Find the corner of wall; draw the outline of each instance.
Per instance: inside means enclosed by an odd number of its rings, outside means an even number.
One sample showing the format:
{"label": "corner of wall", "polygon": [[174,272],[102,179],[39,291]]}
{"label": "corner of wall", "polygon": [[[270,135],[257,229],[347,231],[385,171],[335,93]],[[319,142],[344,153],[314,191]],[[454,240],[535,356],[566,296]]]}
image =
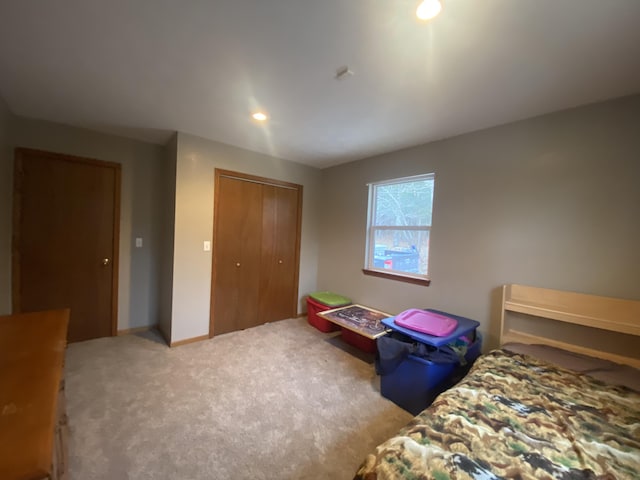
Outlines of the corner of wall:
{"label": "corner of wall", "polygon": [[12,223],[13,159],[11,133],[12,113],[2,97],[0,97],[0,314],[11,314],[11,241]]}
{"label": "corner of wall", "polygon": [[178,132],[175,133],[165,147],[165,156],[162,171],[162,194],[160,198],[163,214],[161,225],[161,240],[162,238],[160,265],[160,292],[159,321],[158,328],[169,346],[172,340],[173,288],[175,217],[176,177]]}

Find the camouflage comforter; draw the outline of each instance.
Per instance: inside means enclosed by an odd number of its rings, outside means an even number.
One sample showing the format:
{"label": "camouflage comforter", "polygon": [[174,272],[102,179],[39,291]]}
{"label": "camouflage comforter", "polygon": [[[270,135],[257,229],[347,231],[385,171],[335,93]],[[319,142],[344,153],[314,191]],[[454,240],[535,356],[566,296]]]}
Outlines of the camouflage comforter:
{"label": "camouflage comforter", "polygon": [[488,480],[502,478],[527,479],[640,479],[640,393],[621,387],[606,386],[593,378],[556,367],[529,357],[502,350],[497,350],[480,358],[463,381],[437,398],[435,402],[395,436],[377,447],[376,451],[366,458],[356,475],[355,479],[467,479]]}

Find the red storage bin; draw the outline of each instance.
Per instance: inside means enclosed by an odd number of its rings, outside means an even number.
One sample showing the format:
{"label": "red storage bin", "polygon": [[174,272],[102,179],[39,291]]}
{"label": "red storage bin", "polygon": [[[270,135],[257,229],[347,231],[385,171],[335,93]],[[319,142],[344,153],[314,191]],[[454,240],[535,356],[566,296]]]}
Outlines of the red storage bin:
{"label": "red storage bin", "polygon": [[[329,310],[343,306],[350,305],[352,300],[329,292],[317,292],[310,294],[307,298],[307,316],[309,324],[310,324],[319,330],[326,333],[339,330],[340,327],[317,315],[320,312]],[[329,303],[324,303],[321,299],[325,299]]]}
{"label": "red storage bin", "polygon": [[345,328],[342,328],[341,336],[344,341],[349,344],[365,352],[372,353],[377,353],[376,341],[375,339],[371,339],[359,334]]}
{"label": "red storage bin", "polygon": [[339,330],[340,327],[317,315],[320,312],[329,310],[333,308],[322,304],[314,300],[310,296],[307,299],[307,308],[308,322],[313,326],[319,330],[326,333]]}

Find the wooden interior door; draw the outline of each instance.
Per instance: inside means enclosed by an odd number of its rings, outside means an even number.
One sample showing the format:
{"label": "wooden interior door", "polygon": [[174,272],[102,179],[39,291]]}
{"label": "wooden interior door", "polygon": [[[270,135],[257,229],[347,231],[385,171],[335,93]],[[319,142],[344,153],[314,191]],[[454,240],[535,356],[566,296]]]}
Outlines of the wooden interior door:
{"label": "wooden interior door", "polygon": [[262,254],[260,296],[259,324],[294,317],[296,313],[298,275],[297,260],[297,254],[299,250],[297,230],[299,222],[298,214],[299,190],[295,188],[270,185],[263,185]]}
{"label": "wooden interior door", "polygon": [[216,196],[213,263],[213,315],[215,319],[213,331],[215,335],[248,328],[257,325],[260,278],[261,233],[262,211],[262,185],[220,175],[216,183]]}
{"label": "wooden interior door", "polygon": [[14,174],[13,287],[13,311],[17,313],[69,308],[71,312],[68,333],[68,342],[115,335],[117,327],[117,281],[120,183],[120,164],[26,149],[16,149]]}
{"label": "wooden interior door", "polygon": [[214,249],[213,253],[210,334],[217,335],[295,316],[297,307],[302,186],[223,170],[216,170],[214,218]]}

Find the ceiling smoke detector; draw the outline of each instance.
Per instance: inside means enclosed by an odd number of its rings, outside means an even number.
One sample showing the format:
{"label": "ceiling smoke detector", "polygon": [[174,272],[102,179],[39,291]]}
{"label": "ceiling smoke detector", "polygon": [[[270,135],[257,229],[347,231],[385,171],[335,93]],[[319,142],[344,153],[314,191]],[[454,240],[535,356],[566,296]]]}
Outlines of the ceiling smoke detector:
{"label": "ceiling smoke detector", "polygon": [[350,70],[348,66],[347,67],[346,65],[341,67],[336,70],[335,79],[340,80],[344,79],[354,74],[354,72]]}

